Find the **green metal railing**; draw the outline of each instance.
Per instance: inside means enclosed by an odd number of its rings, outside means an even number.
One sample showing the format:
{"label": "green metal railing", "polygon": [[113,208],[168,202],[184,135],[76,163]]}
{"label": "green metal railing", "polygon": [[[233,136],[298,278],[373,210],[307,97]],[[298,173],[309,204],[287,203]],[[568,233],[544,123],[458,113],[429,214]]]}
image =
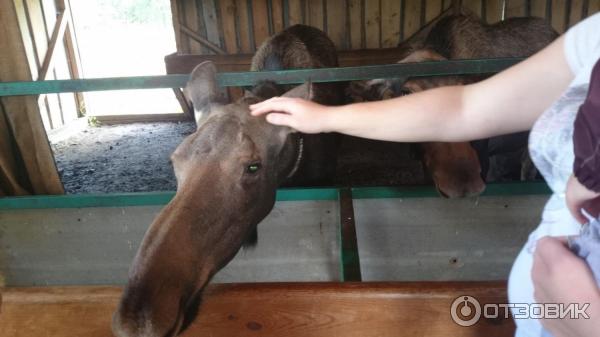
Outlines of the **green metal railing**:
{"label": "green metal railing", "polygon": [[[159,192],[120,193],[102,194],[62,195],[44,195],[0,198],[0,210],[72,208],[99,207],[116,207],[166,205],[176,193],[171,191]],[[411,187],[358,187],[352,188],[353,199],[379,199],[439,197],[438,192],[432,186],[415,186]],[[544,182],[517,182],[515,183],[506,183],[488,184],[481,196],[543,195],[550,195],[550,190]],[[306,201],[313,200],[320,201],[327,200],[334,201],[339,199],[340,188],[286,188],[277,190],[276,201]]]}
{"label": "green metal railing", "polygon": [[[293,84],[302,83],[308,80],[315,82],[329,82],[363,80],[378,78],[396,78],[485,74],[495,73],[514,65],[523,59],[517,58],[501,58],[503,59],[459,60],[383,65],[355,67],[287,70],[279,71],[218,73],[217,80],[220,86],[251,86],[262,80],[271,80],[281,84]],[[114,90],[166,88],[184,88],[188,80],[189,75],[165,75],[157,76],[106,78],[75,80],[58,80],[23,82],[0,82],[0,96],[16,96],[55,93]]]}

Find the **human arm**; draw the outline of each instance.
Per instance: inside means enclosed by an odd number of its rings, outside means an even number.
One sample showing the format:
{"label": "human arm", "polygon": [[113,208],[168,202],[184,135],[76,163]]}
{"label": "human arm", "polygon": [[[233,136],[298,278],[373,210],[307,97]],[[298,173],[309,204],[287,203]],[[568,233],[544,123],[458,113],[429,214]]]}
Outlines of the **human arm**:
{"label": "human arm", "polygon": [[564,55],[564,37],[560,37],[546,48],[524,61],[488,79],[471,85],[442,87],[388,100],[354,104],[337,107],[325,107],[318,104],[295,98],[274,98],[252,106],[252,114],[257,115],[269,113],[267,120],[273,124],[286,125],[303,132],[313,133],[322,132],[338,132],[361,137],[383,140],[408,142],[431,141],[461,141],[491,137],[496,135],[521,131],[529,129],[540,114],[558,98],[572,79],[573,75]]}
{"label": "human arm", "polygon": [[567,336],[572,337],[588,337],[597,336],[597,332],[600,325],[600,291],[594,279],[590,270],[583,260],[575,255],[567,248],[565,243],[558,238],[544,237],[537,242],[532,271],[532,276],[534,287],[534,297],[537,303],[549,303],[566,304],[576,303],[583,305],[589,303],[589,307],[585,311],[589,318],[569,319],[546,319],[541,322],[555,337]]}

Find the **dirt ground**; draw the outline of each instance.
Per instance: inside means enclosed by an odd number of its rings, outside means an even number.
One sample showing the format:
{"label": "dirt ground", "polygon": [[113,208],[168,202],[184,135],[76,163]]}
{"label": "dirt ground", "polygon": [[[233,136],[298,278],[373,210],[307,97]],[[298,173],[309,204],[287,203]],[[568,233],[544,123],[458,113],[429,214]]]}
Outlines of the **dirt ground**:
{"label": "dirt ground", "polygon": [[184,137],[192,133],[195,126],[193,122],[187,123],[141,123],[110,126],[90,127],[65,140],[52,144],[58,169],[67,193],[100,193],[157,191],[174,190],[176,186],[175,179],[169,157],[171,153]]}
{"label": "dirt ground", "polygon": [[[162,191],[175,190],[176,184],[169,156],[183,138],[194,131],[194,122],[185,123],[140,123],[110,126],[89,127],[65,140],[52,144],[58,169],[67,193],[100,193]],[[334,185],[372,186],[397,185],[411,185],[424,183],[424,175],[420,162],[410,158],[408,145],[369,141],[353,138],[347,138],[342,141],[338,162],[338,172]]]}

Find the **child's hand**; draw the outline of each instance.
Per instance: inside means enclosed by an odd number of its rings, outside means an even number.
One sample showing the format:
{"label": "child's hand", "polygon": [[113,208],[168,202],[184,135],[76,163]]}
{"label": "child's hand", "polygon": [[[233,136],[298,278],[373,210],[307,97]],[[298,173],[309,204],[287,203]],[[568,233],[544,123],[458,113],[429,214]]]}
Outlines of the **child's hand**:
{"label": "child's hand", "polygon": [[598,199],[600,193],[589,190],[583,185],[578,180],[574,175],[571,175],[567,184],[566,195],[566,200],[567,206],[573,216],[582,224],[588,222],[588,219],[582,214],[581,210],[584,209],[592,216],[597,217],[600,212],[600,199]]}
{"label": "child's hand", "polygon": [[559,238],[545,237],[537,241],[532,270],[532,278],[534,286],[534,297],[537,303],[554,303],[568,305],[574,303],[578,303],[580,309],[587,303],[591,304],[585,311],[590,318],[571,319],[567,318],[561,319],[547,319],[542,321],[543,326],[556,337],[569,336],[587,337],[597,336],[597,328],[600,324],[600,291],[590,270],[583,260],[572,253],[567,247],[565,242]]}
{"label": "child's hand", "polygon": [[275,97],[270,99],[250,106],[252,115],[257,116],[267,114],[266,119],[270,124],[287,126],[304,133],[312,133],[329,132],[331,131],[327,125],[327,120],[330,114],[327,107],[310,101],[298,98],[282,97]]}

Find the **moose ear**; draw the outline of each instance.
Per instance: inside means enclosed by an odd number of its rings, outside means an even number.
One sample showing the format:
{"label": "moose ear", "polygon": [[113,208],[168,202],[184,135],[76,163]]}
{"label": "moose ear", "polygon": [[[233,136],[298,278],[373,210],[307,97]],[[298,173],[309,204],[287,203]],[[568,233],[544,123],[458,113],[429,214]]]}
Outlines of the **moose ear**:
{"label": "moose ear", "polygon": [[307,100],[311,100],[315,98],[314,97],[313,85],[311,82],[307,82],[303,84],[295,87],[284,94],[283,93],[283,97],[289,97],[302,98]]}
{"label": "moose ear", "polygon": [[216,103],[220,100],[216,77],[217,71],[215,65],[209,61],[205,61],[194,68],[184,91],[191,98],[194,108],[194,113],[197,124],[201,118],[209,113],[211,104]]}

